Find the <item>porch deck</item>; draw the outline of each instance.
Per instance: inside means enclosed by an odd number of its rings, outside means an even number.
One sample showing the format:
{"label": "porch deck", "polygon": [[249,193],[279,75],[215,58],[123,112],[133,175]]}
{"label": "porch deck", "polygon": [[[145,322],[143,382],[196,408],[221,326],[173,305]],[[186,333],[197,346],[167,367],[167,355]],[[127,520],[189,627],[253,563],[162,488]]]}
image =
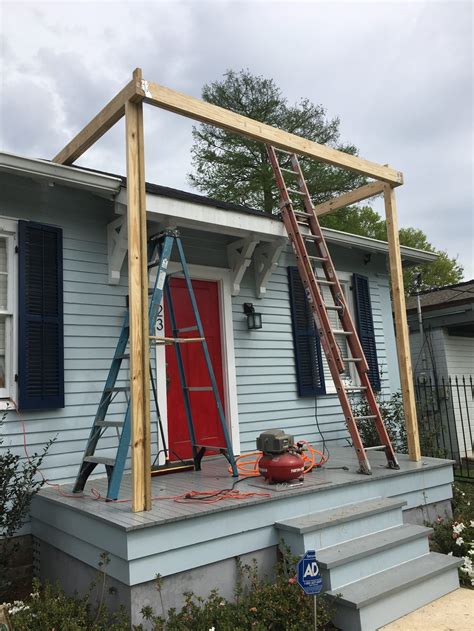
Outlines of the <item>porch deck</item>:
{"label": "porch deck", "polygon": [[[230,488],[234,480],[227,471],[227,463],[222,456],[205,460],[201,472],[190,471],[152,478],[153,507],[150,512],[131,513],[131,476],[124,476],[120,501],[108,504],[91,494],[94,488],[103,498],[106,493],[106,478],[96,478],[89,482],[82,497],[70,497],[71,485],[61,486],[61,493],[52,488],[44,489],[34,499],[32,506],[32,531],[36,541],[37,563],[42,578],[60,582],[70,591],[85,589],[95,576],[100,555],[106,550],[110,559],[107,570],[109,584],[114,586],[120,602],[128,604],[134,623],[141,622],[140,609],[156,600],[155,576],[158,572],[164,579],[167,606],[182,607],[183,592],[190,591],[204,597],[216,586],[224,597],[231,598],[237,577],[235,558],[239,557],[247,563],[256,558],[261,569],[271,571],[282,536],[290,546],[289,532],[279,530],[278,524],[305,515],[381,498],[394,498],[398,506],[415,514],[404,514],[403,521],[425,521],[429,509],[433,520],[448,507],[452,493],[453,461],[427,458],[418,463],[410,462],[407,456],[399,455],[400,470],[387,470],[384,455],[373,452],[370,457],[374,475],[367,476],[357,473],[358,463],[353,449],[332,447],[329,463],[306,476],[303,486],[281,491],[271,487],[261,488],[261,478],[245,479],[235,487],[243,492],[266,493],[266,495],[237,500],[227,499],[214,504],[196,502],[178,503],[171,498],[189,491],[208,491]],[[388,527],[382,514],[373,516],[376,531]]]}
{"label": "porch deck", "polygon": [[[438,485],[433,486],[436,471],[443,471],[442,486],[451,483],[452,475],[445,476],[452,468],[453,461],[425,457],[421,462],[411,462],[406,455],[398,455],[400,470],[387,469],[385,457],[382,453],[374,452],[370,457],[373,472],[371,476],[359,475],[357,458],[352,448],[332,447],[329,461],[325,466],[308,474],[302,486],[281,491],[283,484],[275,487],[264,484],[260,478],[248,478],[238,484],[236,488],[243,493],[252,492],[266,495],[237,500],[228,499],[212,504],[195,501],[181,504],[170,498],[191,491],[209,491],[230,488],[235,480],[228,472],[226,460],[221,456],[204,459],[202,471],[189,471],[152,478],[153,506],[151,512],[131,513],[131,474],[124,475],[119,501],[115,502],[104,502],[108,486],[106,478],[98,478],[88,481],[83,496],[71,496],[72,485],[62,485],[60,492],[52,488],[43,488],[35,502],[34,515],[39,506],[65,508],[107,524],[126,532],[224,512],[233,514],[241,509],[268,503],[282,504],[292,498],[308,501],[300,505],[311,511],[311,505],[317,505],[315,494],[327,497],[328,493],[343,490],[347,493],[346,503],[365,497],[383,496],[381,482],[389,497],[403,496],[407,501],[407,508],[413,508],[421,504],[429,504],[440,500]],[[423,490],[422,502],[418,502],[417,490]],[[431,472],[431,484],[424,476]],[[413,474],[416,474],[417,484],[413,484]],[[407,496],[411,493],[416,493],[413,498]],[[367,491],[362,491],[368,484]]]}

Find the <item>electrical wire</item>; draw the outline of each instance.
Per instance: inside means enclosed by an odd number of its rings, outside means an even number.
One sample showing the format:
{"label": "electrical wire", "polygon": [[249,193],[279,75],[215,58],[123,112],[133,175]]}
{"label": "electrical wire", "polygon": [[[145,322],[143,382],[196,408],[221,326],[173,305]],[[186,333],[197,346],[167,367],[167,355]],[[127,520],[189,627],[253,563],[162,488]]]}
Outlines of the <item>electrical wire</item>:
{"label": "electrical wire", "polygon": [[[186,491],[181,494],[172,496],[156,496],[151,499],[155,501],[170,500],[180,503],[186,503],[192,501],[198,501],[209,504],[228,499],[233,500],[244,500],[251,497],[270,497],[268,493],[234,491],[236,485],[246,479],[242,478],[234,482],[230,488],[224,489],[204,491]],[[90,487],[90,497],[82,493],[68,493],[64,492],[60,484],[50,482],[39,468],[37,470],[44,484],[54,489],[62,497],[81,500],[88,497],[97,501],[106,501],[112,503],[127,503],[132,501],[131,498],[127,498],[114,500],[109,500],[105,497],[94,487]],[[27,442],[27,434],[24,420],[19,411],[16,402],[11,399],[9,399],[17,415],[22,432],[23,440],[23,449],[28,462],[32,462],[28,449]],[[8,409],[4,413],[3,420],[5,420]]]}

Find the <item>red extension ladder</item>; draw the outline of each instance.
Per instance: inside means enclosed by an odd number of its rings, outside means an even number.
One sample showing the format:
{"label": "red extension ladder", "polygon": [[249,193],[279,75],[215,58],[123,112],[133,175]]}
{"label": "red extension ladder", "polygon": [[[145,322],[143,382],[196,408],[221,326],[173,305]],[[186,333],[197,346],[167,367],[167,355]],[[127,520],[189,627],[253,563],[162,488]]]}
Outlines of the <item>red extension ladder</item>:
{"label": "red extension ladder", "polygon": [[[350,435],[359,460],[361,474],[371,474],[371,469],[367,454],[371,450],[385,451],[389,468],[400,469],[368,376],[369,367],[349,311],[328,250],[297,156],[293,154],[267,146],[270,162],[274,172],[280,195],[280,209],[282,218],[295,254],[299,272],[318,332],[319,336],[338,395]],[[373,421],[381,445],[370,447],[364,447],[358,428],[357,421]],[[358,394],[366,398],[370,414],[366,416],[355,416],[352,407],[351,394]],[[356,367],[358,378],[358,385],[348,385],[343,377],[351,363]],[[346,338],[351,357],[343,357],[335,336],[340,334]],[[323,298],[322,286],[327,286],[331,292],[333,304],[326,304]],[[338,316],[340,329],[334,329],[331,324],[330,311],[335,311]],[[290,194],[296,196],[302,202],[300,210],[295,210]],[[285,156],[286,164],[285,169],[281,166],[277,156],[277,151]],[[291,184],[287,185],[283,173],[291,177]],[[316,265],[320,267],[323,275],[314,273]],[[308,254],[307,244],[312,248]],[[309,229],[302,232],[301,227]]]}

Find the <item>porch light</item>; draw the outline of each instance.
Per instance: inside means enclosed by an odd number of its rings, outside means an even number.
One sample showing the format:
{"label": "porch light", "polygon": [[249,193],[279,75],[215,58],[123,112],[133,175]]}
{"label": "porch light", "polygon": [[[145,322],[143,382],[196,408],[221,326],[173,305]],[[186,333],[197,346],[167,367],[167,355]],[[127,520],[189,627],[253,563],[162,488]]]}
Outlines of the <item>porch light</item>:
{"label": "porch light", "polygon": [[262,329],[262,317],[261,313],[255,312],[255,309],[252,303],[244,303],[243,308],[245,313],[247,317],[247,325],[249,330]]}

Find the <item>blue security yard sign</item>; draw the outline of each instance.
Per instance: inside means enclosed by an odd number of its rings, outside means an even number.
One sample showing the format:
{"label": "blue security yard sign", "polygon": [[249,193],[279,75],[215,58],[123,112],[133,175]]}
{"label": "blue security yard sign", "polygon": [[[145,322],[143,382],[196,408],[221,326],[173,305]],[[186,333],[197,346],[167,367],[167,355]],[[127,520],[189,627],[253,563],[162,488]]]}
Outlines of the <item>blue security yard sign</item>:
{"label": "blue security yard sign", "polygon": [[297,582],[307,595],[315,595],[320,593],[322,589],[322,580],[316,558],[315,550],[308,550],[302,559],[298,562],[297,569]]}

